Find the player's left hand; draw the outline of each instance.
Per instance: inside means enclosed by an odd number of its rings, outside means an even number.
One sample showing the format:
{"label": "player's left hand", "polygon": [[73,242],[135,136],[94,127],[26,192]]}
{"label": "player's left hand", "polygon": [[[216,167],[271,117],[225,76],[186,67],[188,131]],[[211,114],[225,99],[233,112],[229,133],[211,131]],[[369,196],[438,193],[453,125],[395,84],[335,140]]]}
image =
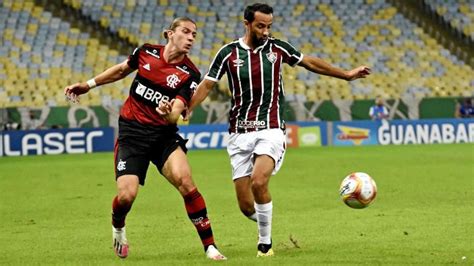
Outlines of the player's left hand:
{"label": "player's left hand", "polygon": [[366,76],[370,75],[371,71],[371,70],[369,67],[365,66],[360,66],[356,68],[349,71],[348,74],[348,81],[350,81],[361,78],[365,78]]}
{"label": "player's left hand", "polygon": [[157,112],[162,116],[166,116],[170,114],[172,110],[172,106],[174,101],[174,99],[170,101],[164,100],[160,101],[159,105],[156,109]]}

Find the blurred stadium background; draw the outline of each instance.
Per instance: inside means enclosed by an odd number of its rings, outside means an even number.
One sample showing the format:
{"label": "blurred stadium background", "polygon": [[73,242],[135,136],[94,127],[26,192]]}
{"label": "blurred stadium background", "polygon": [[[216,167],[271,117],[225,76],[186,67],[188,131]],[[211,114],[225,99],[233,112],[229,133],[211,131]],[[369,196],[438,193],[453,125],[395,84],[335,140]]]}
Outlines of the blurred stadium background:
{"label": "blurred stadium background", "polygon": [[[427,0],[407,1],[385,0],[273,0],[274,13],[273,36],[289,41],[304,53],[318,56],[346,70],[361,64],[372,66],[373,73],[369,78],[350,83],[313,74],[302,68],[285,67],[284,74],[288,108],[287,121],[344,121],[369,119],[368,110],[375,97],[379,95],[386,99],[391,119],[452,118],[459,99],[474,96],[474,2],[470,0]],[[191,0],[28,0],[21,1],[2,0],[0,4],[0,123],[4,127],[27,129],[42,127],[67,127],[108,124],[114,126],[119,108],[127,96],[133,74],[121,81],[96,89],[82,97],[79,109],[84,110],[84,119],[74,124],[63,115],[70,108],[63,94],[63,88],[68,84],[87,80],[114,64],[123,61],[134,48],[146,42],[163,43],[161,32],[176,16],[188,16],[197,22],[199,35],[191,53],[192,59],[204,75],[211,60],[221,45],[243,35],[242,14],[245,5],[257,1]],[[224,78],[206,103],[196,111],[190,123],[222,123],[226,121],[225,112],[229,108],[227,82]],[[103,116],[94,121],[86,122],[90,110]]]}

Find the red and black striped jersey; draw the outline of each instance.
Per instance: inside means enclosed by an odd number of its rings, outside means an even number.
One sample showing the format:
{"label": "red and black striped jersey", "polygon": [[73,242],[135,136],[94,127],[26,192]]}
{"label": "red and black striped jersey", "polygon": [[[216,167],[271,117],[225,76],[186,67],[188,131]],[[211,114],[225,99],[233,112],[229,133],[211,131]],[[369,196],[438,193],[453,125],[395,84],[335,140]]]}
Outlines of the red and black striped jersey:
{"label": "red and black striped jersey", "polygon": [[229,114],[229,131],[245,133],[251,131],[274,128],[285,128],[283,117],[284,91],[282,76],[283,62],[293,66],[301,62],[303,55],[287,42],[277,39],[269,38],[264,44],[258,47],[253,50],[244,43],[242,39],[234,41],[222,47],[216,55],[205,78],[213,81],[217,81],[227,72],[229,87],[232,93],[231,106]]}
{"label": "red and black striped jersey", "polygon": [[163,54],[165,46],[161,45],[144,44],[144,45],[135,49],[128,59],[128,65],[133,69],[138,69],[137,73],[130,87],[130,93],[121,110],[120,115],[123,119],[140,122],[140,124],[153,126],[168,125],[168,121],[161,117],[155,110],[161,100],[165,100],[169,101],[176,98],[182,100],[187,106],[200,80],[200,72],[187,56],[179,63],[169,63],[164,59]]}

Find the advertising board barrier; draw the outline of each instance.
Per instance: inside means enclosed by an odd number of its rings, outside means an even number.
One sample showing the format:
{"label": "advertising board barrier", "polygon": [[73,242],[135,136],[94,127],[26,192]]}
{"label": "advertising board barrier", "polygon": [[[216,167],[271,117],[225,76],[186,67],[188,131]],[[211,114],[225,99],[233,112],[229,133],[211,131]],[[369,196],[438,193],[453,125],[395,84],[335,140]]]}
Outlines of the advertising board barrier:
{"label": "advertising board barrier", "polygon": [[114,145],[114,129],[110,127],[104,128],[61,129],[41,130],[24,130],[2,131],[0,135],[0,156],[24,156],[28,155],[67,154],[89,153],[96,152],[108,152],[113,151]]}
{"label": "advertising board barrier", "polygon": [[377,136],[378,144],[385,145],[393,144],[395,145],[418,144],[432,144],[439,143],[443,144],[460,143],[474,143],[474,119],[439,119],[433,120],[429,120],[402,121],[398,120],[387,122],[382,122],[378,125]]}
{"label": "advertising board barrier", "polygon": [[332,131],[332,144],[336,146],[380,145],[432,144],[439,143],[443,144],[458,143],[474,143],[474,119],[428,119],[426,120],[404,120],[382,121],[333,122]]}
{"label": "advertising board barrier", "polygon": [[[287,146],[292,148],[299,147],[341,146],[376,145],[393,145],[451,143],[474,143],[474,119],[431,119],[427,120],[362,121],[336,122],[300,122],[287,124]],[[90,153],[94,152],[113,151],[114,145],[114,129],[110,127],[102,127],[98,128],[88,128],[17,131],[0,131],[0,156],[21,156],[26,155]],[[213,124],[209,125],[180,125],[179,135],[188,140],[187,145],[188,149],[223,149],[227,148],[229,137],[228,124]]]}
{"label": "advertising board barrier", "polygon": [[[228,128],[228,124],[212,124],[210,125],[194,125],[180,126],[179,134],[184,138],[188,139],[187,146],[188,149],[222,149],[227,148],[229,137]],[[327,124],[323,122],[303,122],[299,123],[293,123],[287,124],[287,143],[288,147],[319,146],[327,145],[327,136],[325,133],[327,130]]]}
{"label": "advertising board barrier", "polygon": [[229,137],[228,128],[227,124],[212,124],[210,125],[197,125],[179,126],[179,130],[178,133],[185,139],[189,139],[186,145],[188,149],[222,149],[227,147]]}

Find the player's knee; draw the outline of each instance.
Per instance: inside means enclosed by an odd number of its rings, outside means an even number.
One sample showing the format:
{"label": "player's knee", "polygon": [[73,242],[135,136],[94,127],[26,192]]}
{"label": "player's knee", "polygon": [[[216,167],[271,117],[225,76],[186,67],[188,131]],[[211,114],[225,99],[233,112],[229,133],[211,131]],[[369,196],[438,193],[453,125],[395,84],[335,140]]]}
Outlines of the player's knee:
{"label": "player's knee", "polygon": [[179,178],[177,186],[178,189],[182,195],[185,195],[191,192],[196,188],[194,184],[190,175],[186,175]]}
{"label": "player's knee", "polygon": [[136,198],[138,193],[138,189],[136,189],[132,186],[123,186],[125,187],[120,187],[118,193],[118,200],[123,203],[130,204],[132,204],[135,199]]}
{"label": "player's knee", "polygon": [[135,199],[137,195],[137,191],[135,191],[131,189],[122,189],[118,194],[118,199],[121,203],[128,204],[132,204]]}
{"label": "player's knee", "polygon": [[255,194],[255,192],[261,193],[266,191],[268,186],[266,181],[264,179],[260,178],[255,178],[253,179],[252,180],[252,185],[251,183],[252,190]]}
{"label": "player's knee", "polygon": [[138,176],[128,175],[123,175],[125,176],[120,176],[117,180],[117,184],[118,194],[117,192],[119,202],[123,203],[124,204],[132,204],[136,197],[138,192],[139,182]]}

